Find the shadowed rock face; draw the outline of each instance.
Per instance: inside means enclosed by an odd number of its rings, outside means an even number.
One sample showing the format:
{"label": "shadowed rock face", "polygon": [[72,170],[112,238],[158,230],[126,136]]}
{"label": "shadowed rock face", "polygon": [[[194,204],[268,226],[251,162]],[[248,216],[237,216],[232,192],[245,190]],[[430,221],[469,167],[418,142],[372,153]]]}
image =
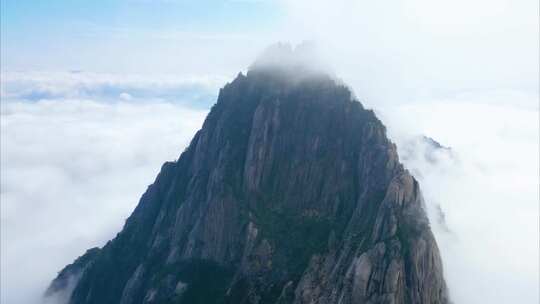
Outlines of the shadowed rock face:
{"label": "shadowed rock face", "polygon": [[222,89],[202,128],[176,162],[165,163],[155,181],[147,190],[121,232],[101,249],[83,258],[80,266],[67,266],[53,282],[47,294],[58,292],[71,273],[77,273],[77,280],[68,303],[190,303],[341,303],[448,303],[439,253],[426,216],[418,183],[399,162],[395,147],[386,137],[385,128],[372,112],[353,99],[349,90],[319,72],[301,77],[290,77],[294,72],[290,68],[265,68],[251,69],[246,76],[240,75]]}

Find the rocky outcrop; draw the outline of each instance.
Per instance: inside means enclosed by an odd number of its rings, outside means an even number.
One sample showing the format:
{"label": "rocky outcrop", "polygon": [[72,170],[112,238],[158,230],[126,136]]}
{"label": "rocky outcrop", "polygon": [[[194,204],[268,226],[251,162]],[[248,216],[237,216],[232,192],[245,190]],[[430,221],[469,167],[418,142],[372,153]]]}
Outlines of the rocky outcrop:
{"label": "rocky outcrop", "polygon": [[[191,303],[341,303],[415,303],[448,303],[439,253],[426,216],[418,183],[399,162],[395,146],[387,138],[385,128],[372,111],[364,109],[347,88],[320,72],[305,73],[291,67],[276,65],[255,65],[245,76],[241,74],[222,89],[203,126],[177,161],[164,164],[155,182],[149,187],[120,233],[97,253],[90,256],[69,298],[69,303]],[[61,274],[51,286],[61,286],[64,278]]]}
{"label": "rocky outcrop", "polygon": [[71,264],[67,266],[59,273],[57,277],[50,285],[46,291],[44,296],[52,301],[48,302],[68,302],[72,292],[85,270],[93,264],[97,255],[99,254],[100,250],[99,248],[93,248],[86,251],[86,253],[78,258]]}

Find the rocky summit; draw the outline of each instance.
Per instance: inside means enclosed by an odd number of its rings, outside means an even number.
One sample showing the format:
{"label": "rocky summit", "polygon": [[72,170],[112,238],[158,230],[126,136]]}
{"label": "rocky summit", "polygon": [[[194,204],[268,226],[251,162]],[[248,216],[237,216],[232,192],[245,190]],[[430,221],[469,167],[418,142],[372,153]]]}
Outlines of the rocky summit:
{"label": "rocky summit", "polygon": [[254,64],[245,75],[241,74],[220,90],[218,99],[200,129],[177,161],[165,163],[155,181],[145,192],[120,233],[103,247],[92,249],[62,270],[46,292],[48,298],[59,298],[70,304],[206,303],[259,304],[350,304],[354,303],[433,304],[449,303],[438,249],[425,212],[419,184],[400,163],[395,146],[386,136],[385,127],[372,111],[364,108],[348,88],[320,70],[307,67],[299,51],[280,47],[279,56],[265,56]]}

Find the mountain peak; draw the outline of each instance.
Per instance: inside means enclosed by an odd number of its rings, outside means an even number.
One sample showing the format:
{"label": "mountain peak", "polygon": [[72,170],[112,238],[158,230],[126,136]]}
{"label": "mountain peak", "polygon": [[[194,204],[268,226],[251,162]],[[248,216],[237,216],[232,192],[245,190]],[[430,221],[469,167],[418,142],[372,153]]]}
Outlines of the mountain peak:
{"label": "mountain peak", "polygon": [[246,76],[241,75],[224,87],[202,126],[177,162],[165,164],[154,182],[147,190],[117,237],[91,256],[87,254],[65,269],[52,285],[55,292],[64,286],[69,275],[75,282],[68,304],[91,303],[149,304],[154,303],[217,303],[262,304],[352,303],[448,304],[439,253],[424,210],[419,184],[399,162],[395,146],[386,136],[385,128],[372,111],[367,110],[352,99],[350,91],[313,66],[303,47],[299,50],[281,45],[273,47],[254,64]]}

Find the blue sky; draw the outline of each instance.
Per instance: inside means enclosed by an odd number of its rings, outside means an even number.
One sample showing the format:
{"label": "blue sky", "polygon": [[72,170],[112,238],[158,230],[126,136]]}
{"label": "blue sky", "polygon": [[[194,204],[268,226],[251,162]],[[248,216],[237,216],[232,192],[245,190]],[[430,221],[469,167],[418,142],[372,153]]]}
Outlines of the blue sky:
{"label": "blue sky", "polygon": [[[101,47],[112,53],[117,57],[120,48],[136,48],[141,45],[156,44],[155,39],[176,37],[181,34],[183,38],[208,37],[243,35],[273,29],[280,21],[284,12],[274,2],[241,0],[233,1],[204,0],[200,1],[171,0],[153,1],[148,0],[90,1],[80,1],[52,0],[48,1],[2,0],[1,23],[3,69],[50,69],[67,67],[78,70],[77,59],[93,61],[89,66],[87,62],[82,62],[80,68],[96,67],[101,68],[95,58],[87,53],[99,54]],[[162,48],[171,47],[164,44]]]}
{"label": "blue sky", "polygon": [[89,25],[99,25],[105,27],[126,27],[152,29],[174,28],[186,30],[241,30],[246,26],[257,28],[269,25],[279,16],[277,5],[267,1],[233,0],[229,1],[209,0],[196,1],[178,0],[159,0],[155,1],[145,0],[129,0],[107,1],[103,0],[89,1],[77,0],[73,1],[61,0],[39,1],[17,0],[7,0],[2,2],[2,24],[6,33],[13,34],[35,35],[36,31],[47,33],[67,33]]}

